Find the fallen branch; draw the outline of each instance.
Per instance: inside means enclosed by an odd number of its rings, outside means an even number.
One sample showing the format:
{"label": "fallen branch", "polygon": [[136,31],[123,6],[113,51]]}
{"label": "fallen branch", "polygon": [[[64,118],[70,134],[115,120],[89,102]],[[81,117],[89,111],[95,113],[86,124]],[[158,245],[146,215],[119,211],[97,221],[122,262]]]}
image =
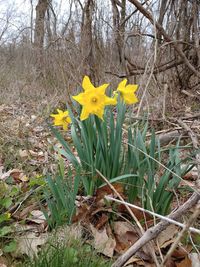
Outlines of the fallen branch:
{"label": "fallen branch", "polygon": [[[174,62],[168,65],[167,66],[165,62],[163,65],[159,66],[155,66],[155,69],[153,70],[153,74],[157,74],[165,71],[175,67],[179,65],[183,64],[183,60],[179,60],[181,61]],[[135,70],[131,69],[129,74],[128,76],[138,75],[140,75],[144,74],[145,70],[145,68],[142,68],[135,65],[137,69]],[[127,74],[126,73],[122,73],[120,74],[109,71],[105,71],[106,74],[110,74],[119,78],[123,78],[127,77]],[[130,65],[134,65],[132,64],[129,62]]]}
{"label": "fallen branch", "polygon": [[[166,221],[162,221],[156,225],[148,229],[140,239],[132,246],[121,256],[116,260],[112,266],[113,267],[122,267],[136,252],[149,242],[157,237],[159,233],[166,229],[170,222]],[[175,220],[179,219],[179,218],[195,205],[197,204],[197,203],[200,199],[200,194],[194,193],[193,194],[182,206],[181,206],[174,212],[167,216],[169,218]]]}
{"label": "fallen branch", "polygon": [[200,213],[200,204],[199,204],[196,209],[192,215],[189,219],[187,223],[185,224],[183,229],[182,230],[179,234],[175,241],[170,248],[162,263],[160,267],[164,267],[167,262],[167,261],[171,256],[174,251],[183,237],[186,232],[191,228],[190,226],[195,222],[198,217]]}

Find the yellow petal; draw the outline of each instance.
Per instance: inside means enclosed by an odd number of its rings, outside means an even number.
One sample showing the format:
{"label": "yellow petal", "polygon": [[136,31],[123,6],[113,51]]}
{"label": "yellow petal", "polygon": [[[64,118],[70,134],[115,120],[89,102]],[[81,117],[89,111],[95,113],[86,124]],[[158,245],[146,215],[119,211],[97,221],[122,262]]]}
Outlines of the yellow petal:
{"label": "yellow petal", "polygon": [[63,123],[63,125],[62,125],[64,130],[67,130],[68,128],[68,123]]}
{"label": "yellow petal", "polygon": [[96,115],[101,119],[103,120],[104,110],[105,109],[100,109],[96,111],[95,114]]}
{"label": "yellow petal", "polygon": [[112,98],[105,96],[105,105],[116,105],[117,103],[117,95],[113,98]]}
{"label": "yellow petal", "polygon": [[89,117],[89,113],[85,107],[83,107],[82,110],[81,114],[80,119],[83,120],[87,119]]}
{"label": "yellow petal", "polygon": [[61,126],[63,124],[62,120],[58,119],[55,119],[54,121],[54,125],[57,126]]}
{"label": "yellow petal", "polygon": [[63,111],[59,109],[57,109],[57,111],[59,114],[63,114]]}
{"label": "yellow petal", "polygon": [[123,98],[126,104],[133,104],[138,102],[138,99],[134,93],[130,92],[129,93],[123,94]]}
{"label": "yellow petal", "polygon": [[56,114],[50,114],[51,117],[55,118],[59,115]]}
{"label": "yellow petal", "polygon": [[117,91],[123,90],[125,88],[127,81],[127,79],[125,79],[119,83],[118,86]]}
{"label": "yellow petal", "polygon": [[76,96],[72,96],[73,98],[74,99],[82,105],[84,105],[85,101],[84,100],[84,93],[80,93],[80,94]]}
{"label": "yellow petal", "polygon": [[126,90],[129,90],[133,92],[133,93],[138,89],[138,85],[134,84],[130,84],[126,86]]}
{"label": "yellow petal", "polygon": [[106,88],[110,85],[108,84],[104,84],[100,86],[95,89],[99,91],[98,92],[102,93],[100,94],[105,94],[105,92]]}
{"label": "yellow petal", "polygon": [[82,83],[82,88],[83,86],[84,91],[94,90],[95,88],[93,84],[91,82],[89,77],[88,76],[84,76]]}
{"label": "yellow petal", "polygon": [[67,110],[63,112],[63,116],[68,116],[69,112]]}
{"label": "yellow petal", "polygon": [[68,122],[66,123],[71,123],[71,118],[68,116],[66,120]]}

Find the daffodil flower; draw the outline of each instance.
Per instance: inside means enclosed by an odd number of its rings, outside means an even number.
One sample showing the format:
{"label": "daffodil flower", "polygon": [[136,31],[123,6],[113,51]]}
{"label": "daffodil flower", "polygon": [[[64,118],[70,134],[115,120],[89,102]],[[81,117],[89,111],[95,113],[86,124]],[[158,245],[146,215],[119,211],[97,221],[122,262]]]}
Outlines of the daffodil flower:
{"label": "daffodil flower", "polygon": [[69,116],[69,112],[66,110],[67,111],[63,111],[59,109],[57,109],[58,114],[51,114],[50,116],[54,118],[54,125],[57,126],[62,126],[64,130],[67,130],[69,122],[70,124],[71,122],[71,120]]}
{"label": "daffodil flower", "polygon": [[126,104],[133,104],[138,102],[138,99],[136,95],[135,94],[136,89],[137,91],[138,85],[134,84],[130,84],[126,85],[127,83],[127,79],[125,79],[119,83],[118,87],[116,92],[120,92],[120,95],[122,99],[123,99]]}
{"label": "daffodil flower", "polygon": [[97,116],[101,119],[103,119],[104,109],[106,105],[115,105],[117,102],[115,98],[111,98],[105,95],[105,91],[109,84],[104,84],[98,87],[94,87],[94,86],[91,82],[89,77],[87,76],[86,75],[83,79],[82,86],[84,90],[84,92],[76,96],[73,96],[74,99],[83,106],[80,118],[82,120],[84,120],[88,118],[90,114],[93,114]]}

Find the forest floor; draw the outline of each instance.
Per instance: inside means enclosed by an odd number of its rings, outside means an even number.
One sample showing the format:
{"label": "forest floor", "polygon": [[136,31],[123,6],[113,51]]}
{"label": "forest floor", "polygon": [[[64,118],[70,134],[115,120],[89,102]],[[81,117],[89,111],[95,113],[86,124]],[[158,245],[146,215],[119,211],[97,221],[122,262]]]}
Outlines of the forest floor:
{"label": "forest floor", "polygon": [[[45,178],[48,173],[53,175],[57,172],[58,158],[54,148],[60,144],[48,128],[49,115],[58,107],[62,109],[66,106],[61,96],[56,95],[47,97],[45,92],[38,92],[38,95],[32,96],[27,93],[17,98],[10,94],[2,98],[0,105],[0,211],[0,224],[2,224],[0,231],[0,267],[22,266],[110,266],[118,256],[123,254],[129,246],[134,244],[138,238],[138,232],[129,225],[129,218],[124,210],[115,214],[105,207],[96,202],[95,210],[90,211],[90,221],[98,221],[91,226],[90,233],[84,229],[84,239],[81,233],[86,226],[83,222],[81,231],[77,225],[82,215],[75,219],[76,223],[69,226],[65,225],[58,228],[54,235],[49,230],[48,224],[41,207],[46,205],[39,189],[45,182]],[[185,233],[167,261],[168,266],[187,267],[200,265],[199,253],[200,249],[200,234],[186,234]],[[172,224],[159,235],[154,245],[154,250],[159,260],[165,256],[176,239],[182,229]],[[176,191],[174,200],[171,204],[173,208],[187,200],[195,187],[198,172],[195,166],[184,178],[188,182],[185,186],[183,180]],[[165,121],[157,120],[150,122],[156,129],[156,133],[165,137],[171,133],[180,135],[184,138],[184,144],[189,144],[192,148],[192,143],[187,131],[175,122],[168,123],[168,117]],[[182,119],[200,140],[200,114],[195,111],[188,114],[182,114]],[[139,251],[132,257],[127,266],[156,266],[145,249]],[[39,254],[39,259],[28,261],[35,253]],[[86,210],[90,210],[90,200],[86,200],[85,205]],[[102,200],[102,192],[97,191],[96,196]],[[192,208],[185,218],[190,217],[194,211]],[[168,144],[173,144],[174,138],[169,137]],[[200,223],[196,220],[193,226],[199,228]],[[106,247],[102,250],[99,246],[106,242]],[[45,265],[45,259],[51,261],[51,265]],[[153,225],[152,218],[148,221],[149,227]],[[93,245],[95,251],[91,247],[91,238],[95,241]],[[70,131],[65,138],[70,141]],[[110,232],[115,229],[115,239]],[[49,252],[54,256],[54,260],[49,258]],[[56,240],[62,239],[55,247]],[[195,159],[195,150],[193,150],[193,159]],[[195,262],[199,262],[199,265],[191,265]],[[142,220],[140,213],[137,219]],[[108,188],[104,188],[106,192],[110,192]],[[84,255],[88,255],[88,263]],[[116,219],[110,222],[111,218]],[[60,262],[65,258],[65,262]],[[147,224],[144,229],[148,228]]]}

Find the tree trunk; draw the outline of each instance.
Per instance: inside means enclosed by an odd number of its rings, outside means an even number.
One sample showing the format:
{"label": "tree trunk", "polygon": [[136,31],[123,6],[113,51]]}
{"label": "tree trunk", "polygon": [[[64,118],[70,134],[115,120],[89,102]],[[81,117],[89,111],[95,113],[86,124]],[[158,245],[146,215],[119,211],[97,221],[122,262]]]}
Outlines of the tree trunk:
{"label": "tree trunk", "polygon": [[94,6],[93,0],[86,0],[85,3],[84,7],[82,11],[83,12],[82,19],[81,39],[81,50],[83,58],[83,69],[84,75],[88,75],[94,83],[96,80],[95,62],[94,58],[93,49],[92,27],[92,17]]}
{"label": "tree trunk", "polygon": [[[114,37],[114,41],[116,45],[120,63],[122,63],[123,59],[123,55],[122,54],[124,37],[125,27],[125,23],[121,23],[125,20],[126,12],[126,0],[122,0],[121,2],[116,2],[116,0],[111,0],[112,5],[113,19]],[[119,12],[117,5],[120,5],[121,9],[121,12]]]}
{"label": "tree trunk", "polygon": [[44,36],[45,32],[44,28],[45,22],[45,14],[47,10],[48,4],[48,0],[38,0],[38,2],[36,8],[36,16],[35,25],[34,40],[34,44],[36,55],[36,64],[39,75],[43,75],[43,67],[44,63],[43,54]]}

